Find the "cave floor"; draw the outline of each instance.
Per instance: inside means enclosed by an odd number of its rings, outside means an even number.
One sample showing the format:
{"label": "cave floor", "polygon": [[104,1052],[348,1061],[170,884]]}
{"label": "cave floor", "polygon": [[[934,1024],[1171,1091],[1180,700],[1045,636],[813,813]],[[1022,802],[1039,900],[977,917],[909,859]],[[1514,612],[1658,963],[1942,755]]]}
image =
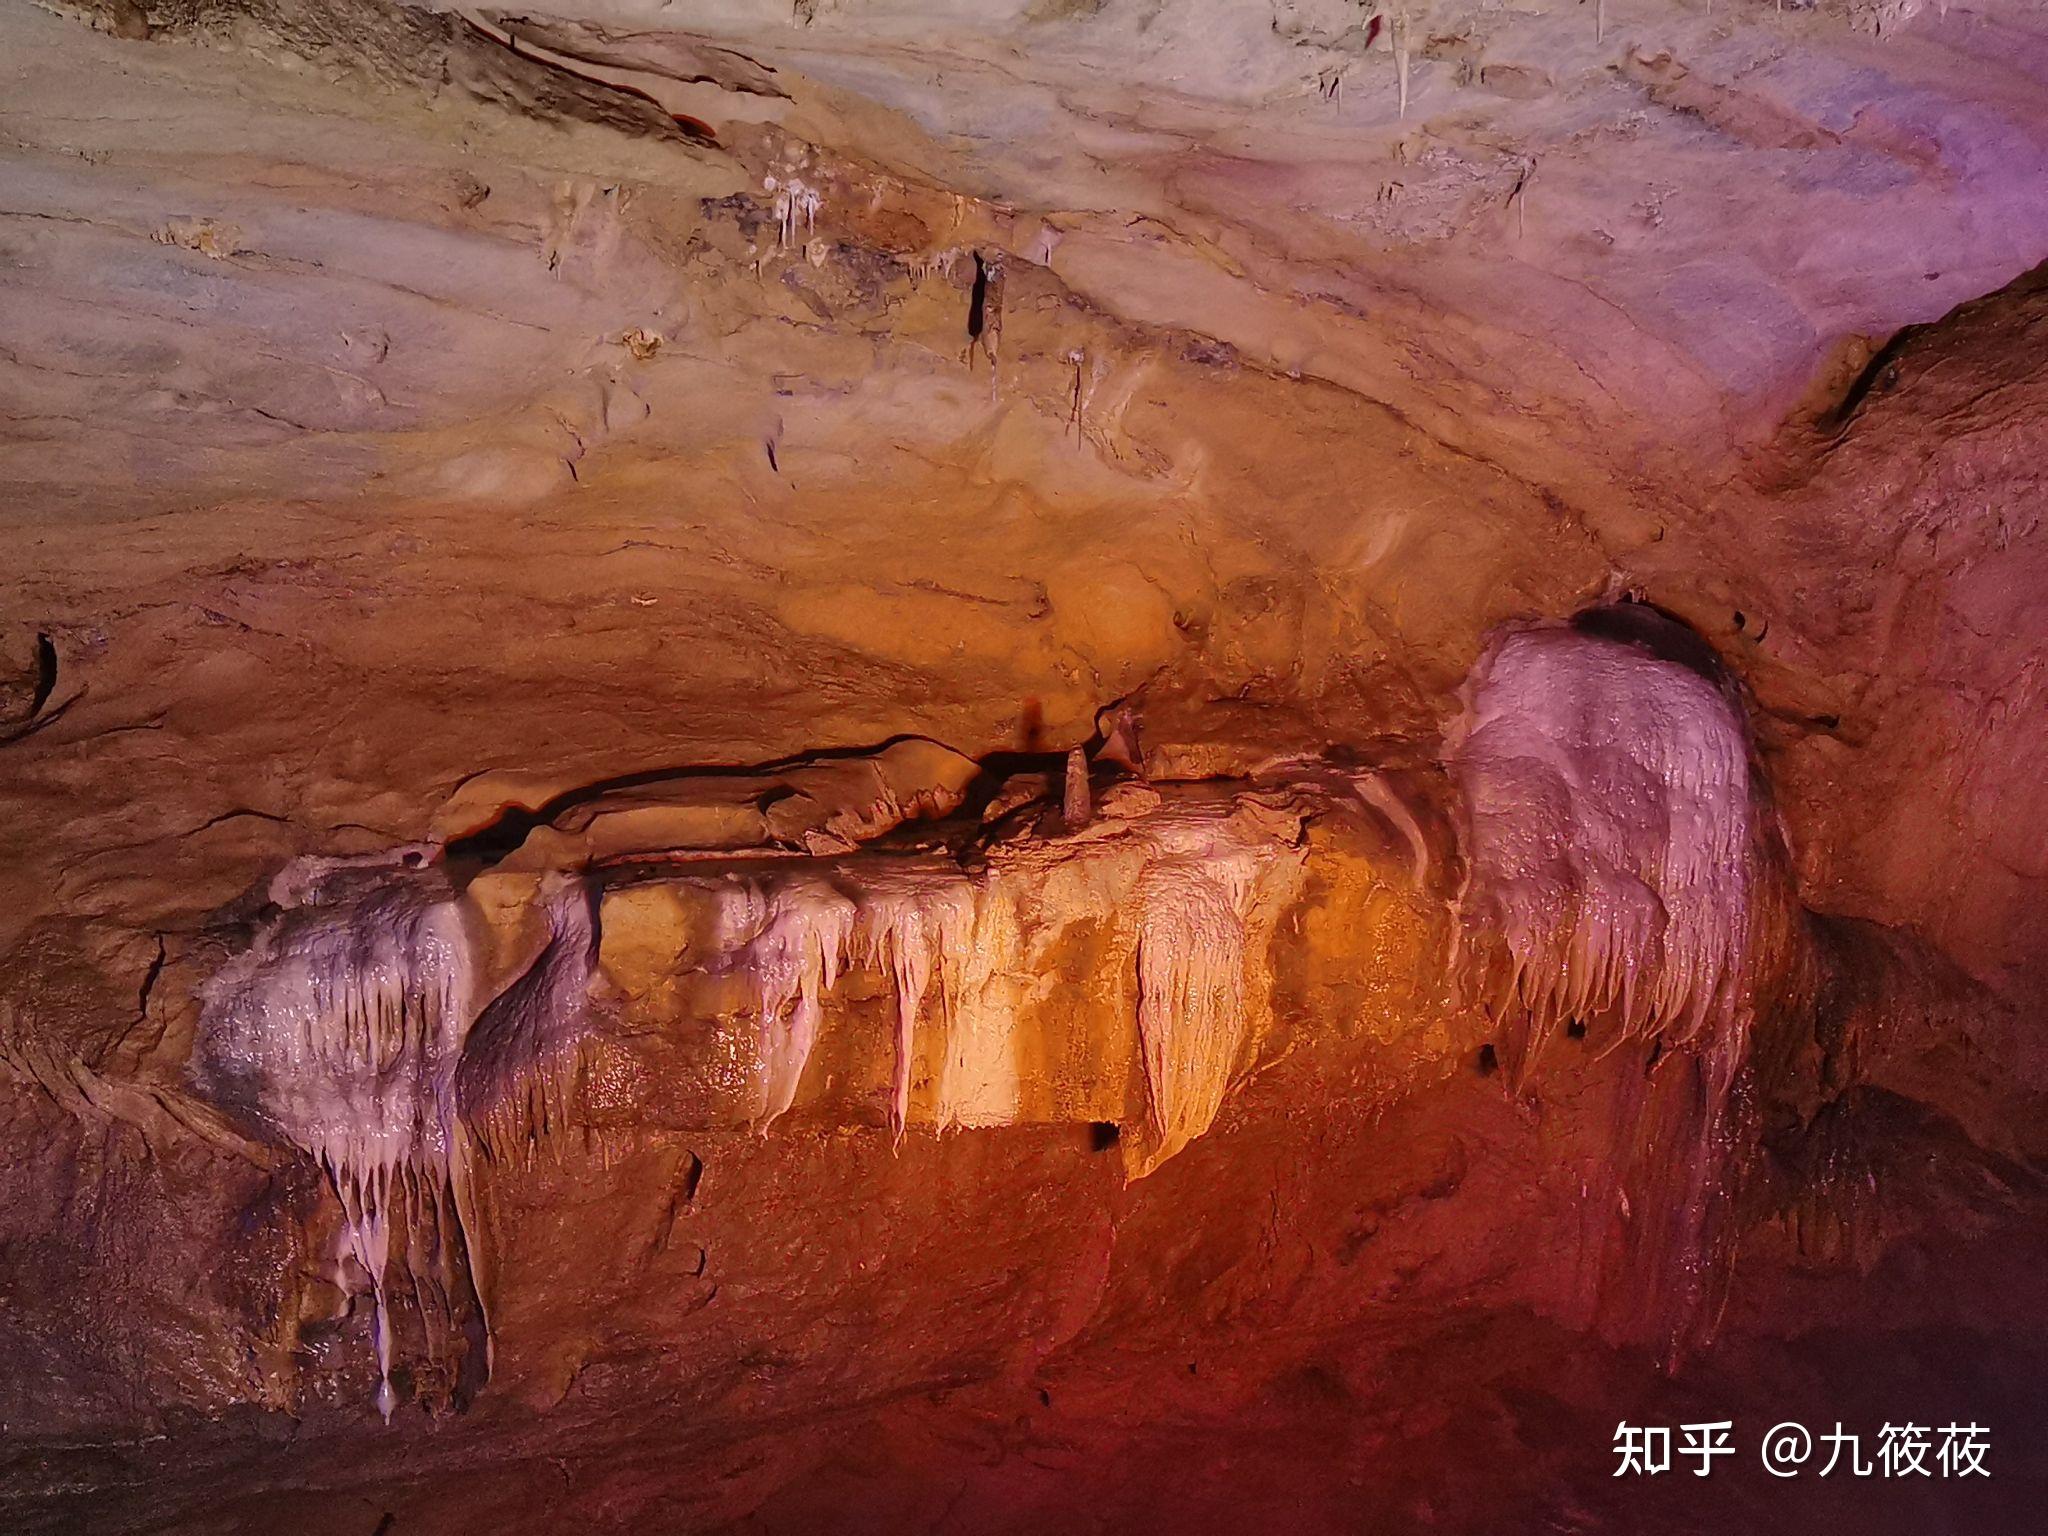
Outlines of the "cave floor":
{"label": "cave floor", "polygon": [[[391,1427],[364,1427],[354,1412],[242,1413],[136,1444],[17,1447],[1,1467],[7,1528],[24,1536],[62,1532],[397,1536],[409,1529],[767,1533],[1327,1531],[1786,1533],[2017,1533],[2034,1529],[2048,1492],[2048,1456],[2034,1431],[2048,1408],[2048,1202],[2035,1198],[1966,1239],[1893,1242],[1869,1271],[1803,1259],[1790,1231],[1767,1226],[1738,1270],[1720,1340],[1673,1377],[1639,1350],[1612,1347],[1524,1311],[1392,1304],[1372,1324],[1199,1334],[1141,1351],[1085,1336],[1026,1376],[919,1386],[833,1409],[710,1426],[672,1403],[624,1398],[566,1424],[495,1402],[438,1422],[404,1411]],[[1989,1478],[1928,1476],[1820,1476],[1825,1444],[1796,1477],[1767,1475],[1758,1454],[1766,1430],[1785,1422],[1855,1433],[1871,1466],[1884,1424],[1987,1426]],[[1732,1421],[1735,1452],[1701,1479],[1682,1455],[1662,1477],[1617,1476],[1614,1436],[1620,1421],[1643,1426]]]}

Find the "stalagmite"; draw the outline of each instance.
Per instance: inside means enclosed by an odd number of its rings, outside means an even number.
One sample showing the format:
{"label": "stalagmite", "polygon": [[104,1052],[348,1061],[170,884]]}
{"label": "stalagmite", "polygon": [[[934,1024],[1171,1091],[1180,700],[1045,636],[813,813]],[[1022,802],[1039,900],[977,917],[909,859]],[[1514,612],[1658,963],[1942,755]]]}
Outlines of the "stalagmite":
{"label": "stalagmite", "polygon": [[1077,829],[1087,823],[1091,814],[1091,799],[1086,756],[1078,747],[1068,753],[1066,761],[1063,794],[1063,818],[1069,829]]}

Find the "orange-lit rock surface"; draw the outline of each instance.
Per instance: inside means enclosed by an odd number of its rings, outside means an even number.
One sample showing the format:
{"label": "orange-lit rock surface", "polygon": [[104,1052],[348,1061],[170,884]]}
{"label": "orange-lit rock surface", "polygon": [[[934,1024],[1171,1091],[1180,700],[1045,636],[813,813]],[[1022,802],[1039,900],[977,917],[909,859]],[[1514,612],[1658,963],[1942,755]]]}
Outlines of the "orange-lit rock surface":
{"label": "orange-lit rock surface", "polygon": [[[10,4],[0,30],[0,1527],[26,1532],[889,1531],[2021,1531],[2043,1502],[2048,1280],[2043,462],[2048,426],[2048,28],[2024,3],[1374,5],[1350,1],[557,3],[518,13],[347,0]],[[1775,1480],[1753,1458],[1767,1426],[1988,1423],[1991,1480]],[[1615,1480],[1615,1423],[1734,1419],[1747,1455],[1707,1479]]]}

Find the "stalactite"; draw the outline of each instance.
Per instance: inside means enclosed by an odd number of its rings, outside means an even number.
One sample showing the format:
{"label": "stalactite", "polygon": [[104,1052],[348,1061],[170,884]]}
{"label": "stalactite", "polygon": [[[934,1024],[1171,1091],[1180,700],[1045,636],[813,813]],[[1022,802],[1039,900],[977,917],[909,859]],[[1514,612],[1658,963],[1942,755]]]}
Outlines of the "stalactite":
{"label": "stalactite", "polygon": [[788,248],[796,245],[799,226],[808,234],[815,228],[816,216],[822,206],[822,195],[799,179],[792,178],[784,183],[772,175],[764,178],[762,189],[773,194],[773,209],[777,222],[778,248]]}
{"label": "stalactite", "polygon": [[1616,1158],[1629,1245],[1615,1269],[1627,1277],[1628,1307],[1653,1323],[1674,1355],[1711,1322],[1717,1275],[1725,1269],[1726,1210],[1742,1177],[1738,1154],[1752,1031],[1782,991],[1799,937],[1774,814],[1755,786],[1746,726],[1726,684],[1677,658],[1699,649],[1697,637],[1646,609],[1628,611],[1623,630],[1664,647],[1567,627],[1523,630],[1496,643],[1474,671],[1449,756],[1465,800],[1467,879],[1458,903],[1458,969],[1499,1020],[1512,1077],[1526,1082],[1559,1027],[1576,1021],[1609,1049],[1630,1043],[1653,1045],[1656,1081],[1641,1101],[1616,1105]]}
{"label": "stalactite", "polygon": [[828,882],[812,874],[758,876],[719,887],[713,972],[745,977],[758,1023],[763,1125],[789,1109],[816,1041],[827,993],[850,962],[868,965],[891,978],[896,1014],[887,1114],[891,1134],[899,1140],[911,1116],[919,1028],[933,1030],[931,1121],[940,1129],[1013,1123],[1024,1111],[1019,1045],[1033,983],[1077,924],[1095,925],[1136,982],[1137,1029],[1150,1105],[1151,1134],[1128,1154],[1133,1176],[1141,1176],[1208,1128],[1220,1105],[1254,1014],[1251,935],[1269,938],[1279,901],[1301,864],[1278,813],[1222,802],[1168,810],[1149,792],[1126,819],[1110,812],[1068,837],[1017,836],[986,849],[986,866],[974,875],[945,859],[905,863],[850,859]]}
{"label": "stalactite", "polygon": [[901,1139],[908,1114],[916,1026],[931,984],[937,979],[940,989],[939,1017],[946,1038],[950,1041],[966,988],[976,921],[975,894],[963,875],[911,876],[871,883],[859,902],[868,963],[889,968],[896,991],[898,1026],[891,1082],[890,1125],[893,1138]]}
{"label": "stalactite", "polygon": [[473,1008],[474,964],[460,909],[442,887],[380,870],[308,860],[283,872],[272,890],[285,913],[203,989],[201,1070],[270,1120],[323,1166],[343,1207],[343,1248],[363,1270],[372,1289],[373,1333],[379,1368],[378,1407],[387,1419],[394,1408],[387,1270],[393,1246],[394,1191],[449,1186],[458,1210],[466,1198],[466,1147],[455,1107],[455,1072]]}
{"label": "stalactite", "polygon": [[762,1124],[772,1123],[791,1107],[818,1034],[824,996],[836,983],[847,960],[857,913],[854,903],[823,880],[807,876],[770,886],[747,882],[723,888],[719,923],[729,968],[747,976],[755,992],[763,1070]]}
{"label": "stalactite", "polygon": [[1136,889],[1138,1025],[1155,1145],[1147,1158],[1146,1171],[1175,1154],[1211,1126],[1229,1084],[1244,1037],[1246,1022],[1246,901],[1251,883],[1237,858],[1173,859],[1149,867]]}
{"label": "stalactite", "polygon": [[[569,1123],[581,1064],[590,984],[597,958],[594,894],[578,881],[555,876],[541,888],[548,939],[531,965],[484,1009],[467,1037],[455,1082],[464,1131],[491,1160],[503,1161],[520,1152],[530,1162],[539,1148],[560,1146],[560,1134]],[[470,1279],[485,1326],[486,1374],[494,1363],[495,1333],[490,1324],[490,1278],[479,1246],[466,1143],[455,1163],[450,1193],[466,1246]]]}
{"label": "stalactite", "polygon": [[1751,772],[1744,724],[1719,687],[1699,674],[1619,642],[1562,629],[1526,631],[1501,642],[1474,674],[1469,711],[1452,754],[1470,824],[1468,877],[1460,902],[1461,928],[1488,993],[1527,1014],[1531,1059],[1566,1020],[1606,1017],[1626,1039],[1666,1035],[1673,1044],[1738,1040],[1749,1013],[1763,829],[1751,797]]}
{"label": "stalactite", "polygon": [[1396,4],[1392,33],[1392,39],[1397,65],[1397,117],[1405,121],[1409,100],[1410,64],[1409,15],[1406,0]]}
{"label": "stalactite", "polygon": [[1402,838],[1409,852],[1414,883],[1419,890],[1427,888],[1431,871],[1429,844],[1413,810],[1383,774],[1363,771],[1352,776],[1353,788],[1362,802],[1382,815]]}

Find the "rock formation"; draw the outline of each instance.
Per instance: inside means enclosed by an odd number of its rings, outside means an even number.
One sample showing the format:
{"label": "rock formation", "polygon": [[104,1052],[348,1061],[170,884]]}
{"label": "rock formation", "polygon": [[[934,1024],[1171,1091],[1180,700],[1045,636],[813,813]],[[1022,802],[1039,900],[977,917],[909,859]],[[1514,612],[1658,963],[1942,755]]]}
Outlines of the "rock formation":
{"label": "rock formation", "polygon": [[[1361,0],[599,1],[506,11],[397,0],[15,0],[1,8],[0,608],[0,1528],[29,1532],[873,1531],[2024,1530],[2040,1508],[2048,1256],[2043,657],[2048,655],[2048,18],[2025,0],[1390,4]],[[1772,1477],[1756,1443],[1778,1422],[1989,1426],[1990,1478]],[[1729,1420],[1740,1455],[1710,1477],[1616,1478],[1616,1425]]]}

